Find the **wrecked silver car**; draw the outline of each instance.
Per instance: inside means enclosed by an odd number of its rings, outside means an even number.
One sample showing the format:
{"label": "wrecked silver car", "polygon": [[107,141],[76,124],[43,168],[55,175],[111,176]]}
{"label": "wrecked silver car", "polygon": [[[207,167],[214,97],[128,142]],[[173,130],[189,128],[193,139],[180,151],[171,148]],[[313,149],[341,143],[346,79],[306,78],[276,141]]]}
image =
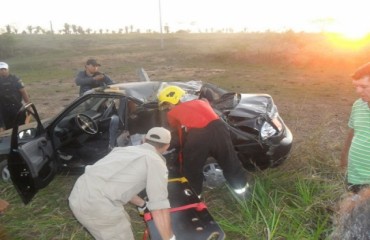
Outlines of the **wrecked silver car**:
{"label": "wrecked silver car", "polygon": [[[0,163],[2,178],[7,181],[10,177],[17,189],[24,203],[28,203],[39,189],[43,188],[49,184],[55,175],[61,171],[66,170],[70,173],[75,171],[80,173],[86,165],[91,164],[106,155],[109,151],[108,143],[109,139],[109,123],[112,115],[119,115],[118,137],[117,142],[119,146],[133,145],[151,128],[155,126],[167,126],[166,110],[158,109],[157,94],[162,88],[171,85],[179,86],[187,91],[186,99],[206,98],[219,116],[229,128],[235,148],[244,167],[249,170],[270,168],[278,166],[286,160],[292,145],[292,134],[280,116],[271,96],[264,94],[249,94],[231,92],[201,81],[176,82],[141,81],[116,84],[91,90],[74,101],[55,117],[41,121],[36,108],[32,103],[22,108],[19,112],[26,111],[33,115],[34,122],[29,125],[15,126],[10,134],[10,130],[0,135]],[[176,156],[176,150],[172,150],[172,156]]]}

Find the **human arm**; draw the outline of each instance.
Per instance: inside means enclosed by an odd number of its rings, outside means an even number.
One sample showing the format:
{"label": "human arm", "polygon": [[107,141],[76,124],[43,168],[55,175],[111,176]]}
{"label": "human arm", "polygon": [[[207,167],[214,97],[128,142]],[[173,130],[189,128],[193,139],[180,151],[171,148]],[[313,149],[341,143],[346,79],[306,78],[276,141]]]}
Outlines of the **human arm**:
{"label": "human arm", "polygon": [[137,195],[135,195],[130,201],[130,203],[134,204],[135,206],[140,207],[144,206],[146,203],[146,201]]}
{"label": "human arm", "polygon": [[101,73],[101,74],[103,77],[104,83],[108,85],[114,84],[115,83],[108,75]]}
{"label": "human arm", "polygon": [[165,163],[164,159],[160,158],[152,158],[152,157],[147,160],[148,166],[146,192],[149,200],[148,204],[148,208],[150,211],[155,225],[163,240],[172,239],[173,235],[170,214],[170,203],[168,197],[168,170]]}
{"label": "human arm", "polygon": [[155,210],[151,211],[154,223],[158,231],[162,238],[162,239],[167,240],[171,239],[173,237],[172,226],[171,222],[170,213],[169,209],[158,209],[160,210]]}
{"label": "human arm", "polygon": [[169,127],[174,129],[178,129],[181,125],[181,111],[179,112],[177,107],[175,105],[175,107],[171,109],[171,110],[167,112],[167,122]]}
{"label": "human arm", "polygon": [[23,88],[19,89],[19,90],[22,96],[22,98],[25,104],[29,103],[30,102],[28,93],[27,92],[25,89],[26,88]]}
{"label": "human arm", "polygon": [[5,125],[2,114],[2,110],[0,106],[0,132],[4,131],[5,129]]}
{"label": "human arm", "polygon": [[86,71],[82,71],[78,73],[75,79],[75,81],[76,85],[80,86],[85,85],[92,85],[97,83],[97,82],[100,78],[99,76],[95,76],[95,77],[87,75],[85,72]]}
{"label": "human arm", "polygon": [[90,76],[84,71],[82,71],[78,73],[75,79],[75,82],[77,86],[89,85],[96,86],[94,85],[98,86],[102,84],[103,82],[108,85],[112,84],[115,82],[109,78],[110,77],[102,73],[98,72],[93,75],[90,75]]}
{"label": "human arm", "polygon": [[348,164],[348,155],[349,151],[352,141],[354,134],[354,130],[355,129],[351,128],[349,130],[346,138],[342,149],[340,162],[340,166],[342,169],[346,169]]}

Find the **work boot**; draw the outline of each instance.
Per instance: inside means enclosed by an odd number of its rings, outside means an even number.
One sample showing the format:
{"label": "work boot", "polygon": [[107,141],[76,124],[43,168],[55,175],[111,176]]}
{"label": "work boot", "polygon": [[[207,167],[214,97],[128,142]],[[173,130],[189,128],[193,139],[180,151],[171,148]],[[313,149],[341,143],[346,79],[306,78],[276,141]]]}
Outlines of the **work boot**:
{"label": "work boot", "polygon": [[241,201],[249,201],[247,200],[251,199],[252,193],[252,189],[249,182],[247,182],[245,186],[243,188],[239,189],[233,189],[233,193],[234,197]]}

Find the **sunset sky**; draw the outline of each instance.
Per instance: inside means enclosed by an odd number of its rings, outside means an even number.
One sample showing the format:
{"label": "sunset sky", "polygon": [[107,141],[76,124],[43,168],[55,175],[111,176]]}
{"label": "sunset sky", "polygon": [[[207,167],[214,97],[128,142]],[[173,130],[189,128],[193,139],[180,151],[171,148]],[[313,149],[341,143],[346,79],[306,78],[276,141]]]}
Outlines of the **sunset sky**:
{"label": "sunset sky", "polygon": [[177,0],[107,0],[103,1],[67,0],[63,1],[35,0],[29,1],[21,0],[3,1],[0,22],[0,28],[5,29],[6,24],[21,29],[25,29],[27,25],[40,26],[45,29],[49,29],[52,21],[54,30],[63,28],[64,23],[75,24],[84,28],[117,30],[131,25],[144,31],[148,29],[159,31],[159,2],[161,3],[162,25],[168,25],[173,32],[179,29],[189,29],[196,33],[200,29],[211,29],[232,28],[237,31],[246,29],[248,31],[283,31],[291,29],[297,31],[317,32],[322,30],[342,32],[351,35],[360,35],[369,32],[370,15],[367,9],[368,4],[367,0],[280,0],[189,0],[185,1]]}

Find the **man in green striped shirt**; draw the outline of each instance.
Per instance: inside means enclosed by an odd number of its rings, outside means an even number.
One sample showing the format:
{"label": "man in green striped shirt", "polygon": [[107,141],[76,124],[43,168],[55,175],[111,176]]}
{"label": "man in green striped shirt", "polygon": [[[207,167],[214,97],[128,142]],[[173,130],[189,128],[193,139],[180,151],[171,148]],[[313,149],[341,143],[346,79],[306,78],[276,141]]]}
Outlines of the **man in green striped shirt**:
{"label": "man in green striped shirt", "polygon": [[341,168],[347,168],[347,173],[348,189],[353,192],[356,193],[362,188],[366,186],[370,186],[370,62],[359,67],[352,76],[353,81],[352,81],[356,91],[360,98],[356,100],[352,107],[352,110],[348,124],[349,128],[349,132],[344,145],[341,157]]}

